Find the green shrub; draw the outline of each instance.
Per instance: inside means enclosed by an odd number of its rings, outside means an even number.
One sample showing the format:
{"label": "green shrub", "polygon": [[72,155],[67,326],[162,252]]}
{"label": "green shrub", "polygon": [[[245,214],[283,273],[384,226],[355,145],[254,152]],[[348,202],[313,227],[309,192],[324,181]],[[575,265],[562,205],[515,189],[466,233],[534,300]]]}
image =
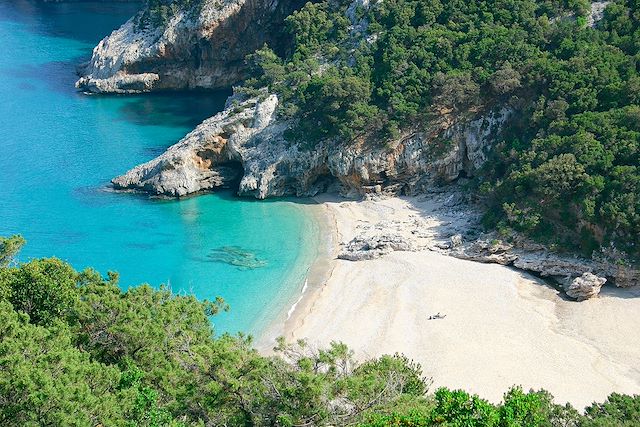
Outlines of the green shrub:
{"label": "green shrub", "polygon": [[[419,365],[401,355],[384,356],[358,364],[346,344],[333,343],[325,349],[316,350],[303,341],[291,345],[280,339],[275,356],[261,356],[252,346],[251,338],[243,335],[215,337],[209,317],[225,307],[223,301],[203,302],[192,297],[175,295],[165,288],[155,289],[145,285],[123,291],[117,286],[118,274],[109,273],[107,279],[90,269],[79,273],[57,259],[43,259],[12,267],[0,267],[0,276],[16,294],[0,300],[0,425],[7,427],[49,425],[79,426],[96,425],[167,427],[214,425],[242,426],[351,425],[369,426],[528,427],[636,426],[640,421],[640,397],[612,394],[604,403],[591,405],[583,417],[572,407],[553,404],[551,395],[543,391],[524,393],[521,388],[513,388],[505,394],[503,403],[495,405],[465,391],[442,388],[427,396],[429,383]],[[56,285],[72,298],[55,299]]]}
{"label": "green shrub", "polygon": [[305,141],[310,148],[323,139],[338,145],[356,141],[382,146],[388,140],[443,119],[461,120],[506,104],[515,110],[504,134],[498,138],[490,160],[477,180],[487,204],[487,225],[507,225],[553,245],[589,254],[594,248],[614,246],[639,259],[640,248],[635,241],[640,231],[640,106],[640,77],[638,70],[640,31],[637,0],[618,0],[610,4],[596,29],[587,28],[584,21],[591,4],[586,0],[561,1],[510,0],[498,3],[487,0],[464,2],[456,0],[403,0],[374,2],[358,16],[369,26],[353,28],[346,18],[347,2],[322,1],[308,4],[286,19],[292,45],[277,50],[288,53],[281,58],[266,47],[249,58],[253,75],[245,84],[253,89],[266,86],[281,96],[280,114],[297,120],[297,128],[288,134],[292,138]]}

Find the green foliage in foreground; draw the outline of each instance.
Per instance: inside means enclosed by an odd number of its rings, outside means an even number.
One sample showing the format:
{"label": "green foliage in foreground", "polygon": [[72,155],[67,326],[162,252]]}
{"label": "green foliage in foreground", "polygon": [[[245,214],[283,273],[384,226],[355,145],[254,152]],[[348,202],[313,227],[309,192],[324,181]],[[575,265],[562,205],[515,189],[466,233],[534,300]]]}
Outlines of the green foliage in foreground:
{"label": "green foliage in foreground", "polygon": [[614,0],[606,8],[603,19],[595,29],[585,25],[591,2],[583,0],[408,0],[372,1],[369,8],[348,8],[351,2],[327,0],[309,4],[286,19],[293,46],[283,58],[266,47],[247,58],[255,76],[246,83],[247,92],[266,86],[280,95],[283,103],[279,114],[299,121],[291,136],[313,143],[322,139],[344,145],[358,139],[377,144],[444,120],[461,120],[503,105],[514,109],[510,130],[497,143],[486,170],[477,177],[477,185],[487,204],[487,225],[511,228],[562,247],[577,248],[590,255],[593,250],[612,245],[640,258],[640,127],[640,3],[636,0]]}
{"label": "green foliage in foreground", "polygon": [[[208,302],[173,294],[167,288],[153,289],[146,285],[123,291],[117,286],[118,275],[112,273],[105,279],[90,269],[79,273],[58,259],[37,259],[24,264],[0,266],[0,425],[5,426],[276,426],[353,425],[377,427],[388,426],[530,427],[539,426],[635,426],[640,424],[640,396],[611,395],[605,403],[591,405],[582,416],[574,408],[554,404],[550,395],[543,391],[525,393],[517,386],[507,392],[498,406],[463,391],[441,388],[431,395],[420,366],[400,355],[384,356],[357,365],[349,348],[338,342],[323,350],[310,349],[303,341],[291,346],[279,341],[275,357],[260,356],[251,346],[250,338],[243,336],[214,336],[209,317],[226,308],[222,301]],[[9,261],[15,253],[14,246],[0,246],[0,256]]]}
{"label": "green foliage in foreground", "polygon": [[25,243],[25,239],[18,235],[16,235],[8,238],[0,237],[0,268],[8,266],[15,256],[20,250]]}

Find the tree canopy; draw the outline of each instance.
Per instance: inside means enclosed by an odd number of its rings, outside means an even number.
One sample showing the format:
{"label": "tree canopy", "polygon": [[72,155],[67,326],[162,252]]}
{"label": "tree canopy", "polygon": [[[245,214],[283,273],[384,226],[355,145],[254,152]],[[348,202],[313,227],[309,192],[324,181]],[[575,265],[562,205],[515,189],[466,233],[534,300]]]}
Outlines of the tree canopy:
{"label": "tree canopy", "polygon": [[396,0],[371,2],[368,7],[351,2],[326,0],[306,5],[287,19],[293,47],[281,58],[267,46],[247,58],[254,76],[245,83],[246,92],[266,86],[282,98],[280,114],[299,123],[290,136],[312,143],[321,139],[344,145],[357,137],[377,145],[446,116],[461,121],[503,105],[515,110],[506,132],[495,141],[492,156],[474,182],[486,202],[486,225],[504,230],[514,229],[562,248],[577,249],[585,254],[612,246],[638,259],[640,252],[637,239],[640,232],[640,8],[636,0],[615,0],[606,6],[603,19],[591,27],[586,25],[591,3],[585,0]]}
{"label": "tree canopy", "polygon": [[424,377],[421,366],[397,353],[358,363],[349,347],[335,342],[325,349],[314,349],[303,341],[291,344],[279,339],[275,356],[262,356],[253,348],[250,336],[215,335],[209,318],[226,307],[223,301],[199,301],[192,296],[174,294],[167,288],[154,289],[146,285],[120,290],[115,272],[104,278],[91,269],[79,272],[54,257],[0,268],[0,366],[0,425],[11,427],[58,425],[71,426],[323,426],[500,426],[576,426],[631,426],[640,424],[640,396],[613,394],[604,402],[589,406],[583,416],[570,406],[556,405],[547,391],[524,391],[518,387],[511,388],[498,406],[464,391],[441,388],[430,394],[430,380]]}

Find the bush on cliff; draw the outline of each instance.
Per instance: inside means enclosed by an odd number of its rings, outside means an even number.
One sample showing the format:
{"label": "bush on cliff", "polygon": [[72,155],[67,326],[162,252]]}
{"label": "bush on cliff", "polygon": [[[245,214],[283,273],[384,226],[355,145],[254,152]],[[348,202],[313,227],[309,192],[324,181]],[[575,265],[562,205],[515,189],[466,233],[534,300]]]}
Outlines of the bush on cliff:
{"label": "bush on cliff", "polygon": [[150,24],[154,27],[165,25],[171,18],[181,11],[189,11],[192,7],[200,5],[203,0],[146,0],[142,15],[138,24],[143,26]]}
{"label": "bush on cliff", "polygon": [[357,138],[378,144],[439,120],[461,120],[504,104],[515,110],[508,130],[495,143],[491,159],[475,181],[487,204],[486,225],[503,229],[510,227],[562,248],[576,249],[588,255],[594,250],[614,246],[637,258],[640,254],[637,237],[640,233],[640,17],[638,0],[615,0],[606,7],[603,18],[594,28],[586,27],[589,1],[479,0],[397,0],[373,2],[366,8],[357,2],[327,0],[307,5],[286,19],[293,43],[286,56],[278,57],[267,46],[249,58],[254,77],[246,82],[247,90],[267,86],[282,97],[281,115],[299,120],[291,136],[313,142],[325,138],[344,145]]}

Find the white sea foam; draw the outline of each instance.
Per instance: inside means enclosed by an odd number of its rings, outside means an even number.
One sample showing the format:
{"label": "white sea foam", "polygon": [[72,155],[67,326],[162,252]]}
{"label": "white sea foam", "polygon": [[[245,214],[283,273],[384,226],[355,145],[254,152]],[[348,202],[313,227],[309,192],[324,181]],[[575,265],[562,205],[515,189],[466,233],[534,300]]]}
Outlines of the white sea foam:
{"label": "white sea foam", "polygon": [[287,320],[291,317],[295,310],[297,306],[303,298],[308,286],[308,278],[305,278],[304,284],[301,293],[299,297],[296,301],[287,312]]}

